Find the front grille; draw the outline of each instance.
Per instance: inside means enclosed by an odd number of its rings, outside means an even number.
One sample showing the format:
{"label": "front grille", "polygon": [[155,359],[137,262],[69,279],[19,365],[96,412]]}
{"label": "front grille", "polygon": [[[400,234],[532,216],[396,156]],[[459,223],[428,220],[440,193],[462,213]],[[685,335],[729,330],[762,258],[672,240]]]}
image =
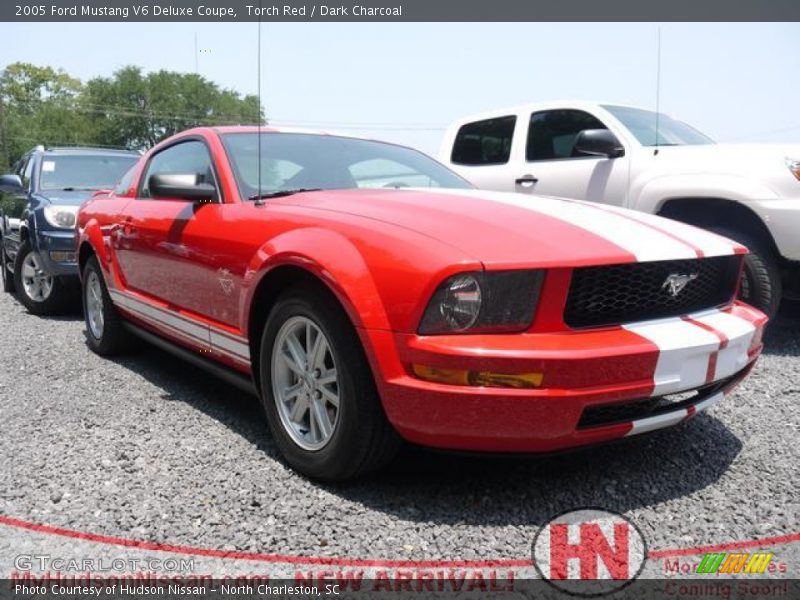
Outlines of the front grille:
{"label": "front grille", "polygon": [[[572,328],[593,327],[676,316],[726,304],[731,301],[736,288],[741,262],[741,256],[724,256],[709,258],[635,263],[616,265],[574,268],[564,315],[565,323]],[[671,294],[668,280],[672,275],[692,277],[677,295]]]}

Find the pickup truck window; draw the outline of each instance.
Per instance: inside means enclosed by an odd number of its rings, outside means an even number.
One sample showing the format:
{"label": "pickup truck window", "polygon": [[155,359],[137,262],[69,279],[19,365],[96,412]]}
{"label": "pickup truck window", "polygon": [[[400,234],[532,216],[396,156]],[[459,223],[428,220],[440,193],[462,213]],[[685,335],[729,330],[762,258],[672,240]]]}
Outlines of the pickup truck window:
{"label": "pickup truck window", "polygon": [[[631,132],[642,146],[653,146],[702,145],[715,143],[712,139],[685,123],[676,120],[664,114],[646,110],[621,106],[607,105],[603,107],[615,117]],[[658,132],[658,143],[656,143],[656,128]]]}
{"label": "pickup truck window", "polygon": [[506,116],[465,124],[459,130],[456,136],[451,157],[451,161],[456,164],[471,165],[494,165],[507,163],[509,159],[514,130],[516,122],[516,116]]}
{"label": "pickup truck window", "polygon": [[[470,188],[470,184],[453,172],[420,152],[397,145],[347,137],[296,133],[263,133],[260,137],[261,152],[259,157],[259,137],[257,133],[222,133],[221,138],[236,178],[240,193],[243,198],[301,188],[308,189],[345,189],[365,187],[423,187]],[[259,188],[259,158],[261,163]]]}
{"label": "pickup truck window", "polygon": [[580,132],[587,129],[608,129],[605,125],[594,116],[584,111],[569,109],[551,110],[536,112],[531,115],[530,119],[526,149],[526,161],[533,161],[576,158],[582,158],[586,156],[574,150],[575,140]]}

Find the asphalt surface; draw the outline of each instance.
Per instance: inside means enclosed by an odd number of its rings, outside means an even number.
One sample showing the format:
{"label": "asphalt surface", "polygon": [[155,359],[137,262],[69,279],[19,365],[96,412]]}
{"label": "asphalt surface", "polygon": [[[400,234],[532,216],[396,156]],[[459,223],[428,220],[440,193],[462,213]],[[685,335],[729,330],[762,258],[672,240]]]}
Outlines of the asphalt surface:
{"label": "asphalt surface", "polygon": [[325,486],[309,482],[288,469],[277,455],[256,400],[151,346],[121,359],[105,360],[91,353],[84,344],[84,324],[79,314],[44,319],[29,315],[12,296],[2,295],[0,302],[0,515],[102,534],[220,549],[358,558],[429,559],[465,559],[528,558],[537,527],[557,513],[576,507],[596,506],[624,513],[640,526],[651,550],[722,542],[800,532],[797,468],[800,463],[800,316],[785,315],[774,324],[764,355],[750,378],[725,402],[679,428],[610,446],[550,458],[494,459],[447,455],[409,448],[383,473],[350,485]]}

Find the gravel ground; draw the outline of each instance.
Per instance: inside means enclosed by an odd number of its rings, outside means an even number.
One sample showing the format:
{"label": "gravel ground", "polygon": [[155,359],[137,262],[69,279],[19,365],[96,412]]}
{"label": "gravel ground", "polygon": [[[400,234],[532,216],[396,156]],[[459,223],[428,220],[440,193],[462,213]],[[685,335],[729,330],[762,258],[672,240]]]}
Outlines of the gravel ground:
{"label": "gravel ground", "polygon": [[386,471],[370,479],[344,486],[321,486],[298,477],[280,461],[255,400],[152,347],[113,362],[91,354],[83,342],[83,321],[79,315],[45,319],[29,315],[11,295],[0,296],[0,338],[4,347],[0,375],[0,419],[5,426],[0,442],[0,515],[110,535],[223,549],[360,558],[452,559],[528,558],[536,528],[558,512],[591,504],[624,513],[640,526],[652,550],[800,532],[798,489],[800,389],[800,317],[788,315],[776,322],[765,353],[752,376],[727,401],[683,426],[642,439],[556,457],[532,459],[497,459],[444,455],[417,449],[406,450]]}

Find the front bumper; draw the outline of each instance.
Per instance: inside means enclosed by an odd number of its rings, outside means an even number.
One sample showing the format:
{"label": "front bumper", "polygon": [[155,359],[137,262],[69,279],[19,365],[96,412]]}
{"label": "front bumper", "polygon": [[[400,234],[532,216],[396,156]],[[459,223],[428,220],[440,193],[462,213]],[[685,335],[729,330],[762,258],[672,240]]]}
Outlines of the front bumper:
{"label": "front bumper", "polygon": [[[389,420],[404,439],[421,445],[459,450],[499,452],[549,452],[606,441],[673,425],[716,403],[746,375],[762,350],[761,338],[767,317],[747,305],[738,303],[726,309],[708,311],[683,318],[671,318],[613,328],[557,333],[529,333],[509,335],[473,335],[427,336],[368,331],[382,399]],[[541,373],[541,384],[533,390],[445,384],[422,380],[413,375],[413,365],[505,373]],[[587,420],[586,415],[596,408],[610,406],[629,410],[625,419]],[[646,409],[648,399],[665,398],[671,402],[666,408]],[[694,389],[694,398],[684,399],[671,396]]]}
{"label": "front bumper", "polygon": [[[51,275],[62,276],[78,276],[75,242],[75,231],[68,231],[38,231],[36,237],[37,245],[36,249],[43,263],[44,270]],[[71,260],[63,260],[64,255],[70,255]]]}

